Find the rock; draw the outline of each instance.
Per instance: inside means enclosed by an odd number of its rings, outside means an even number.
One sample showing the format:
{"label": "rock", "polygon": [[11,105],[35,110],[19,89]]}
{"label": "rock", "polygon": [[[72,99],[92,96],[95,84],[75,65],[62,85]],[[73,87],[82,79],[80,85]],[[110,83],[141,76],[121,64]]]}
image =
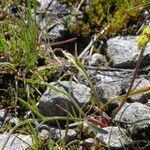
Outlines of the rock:
{"label": "rock", "polygon": [[147,103],[148,106],[150,106],[150,98]]}
{"label": "rock", "polygon": [[45,140],[47,140],[49,138],[50,134],[50,132],[48,130],[44,129],[43,128],[39,134],[40,139]]}
{"label": "rock", "polygon": [[[64,95],[49,88],[45,91],[45,92],[41,98],[39,102],[39,110],[43,115],[48,117],[53,116],[66,116],[67,113],[63,110],[64,108],[67,111],[72,112],[72,108],[73,104],[72,103],[68,98],[69,97],[64,96]],[[77,104],[81,107],[87,104],[90,100],[91,95],[90,92],[90,88],[84,85],[78,83],[72,82],[72,83],[71,87],[69,81],[61,81],[59,82],[53,82],[49,84],[54,85],[52,86],[56,87],[63,91],[68,93],[70,92],[72,97]],[[63,109],[61,109],[62,107]]]}
{"label": "rock", "polygon": [[126,103],[117,114],[115,117],[114,121],[121,122],[125,123],[125,124],[129,123],[130,125],[131,123],[135,126],[140,127],[138,128],[143,127],[145,127],[150,126],[150,107],[140,103],[136,102],[130,104],[128,103]]}
{"label": "rock", "polygon": [[[102,128],[104,129],[109,132],[108,133],[108,134],[97,133],[96,138],[97,140],[102,142],[104,144],[109,148],[114,149],[124,149],[124,145],[125,147],[128,143],[126,141],[124,136],[127,135],[126,136],[126,137],[130,142],[131,140],[131,139],[129,135],[127,134],[129,133],[126,133],[126,130],[121,128],[110,126],[108,127]],[[125,134],[125,135],[122,134],[122,132]]]}
{"label": "rock", "polygon": [[80,143],[83,147],[83,149],[88,150],[95,150],[95,148],[96,140],[92,138],[87,138],[89,139],[86,139],[80,142]]}
{"label": "rock", "polygon": [[[5,150],[22,150],[32,148],[30,147],[32,144],[32,139],[29,137],[31,136],[19,134],[12,134],[10,137],[8,142],[4,149]],[[6,139],[7,139],[8,133],[2,133],[4,134],[0,134],[0,149],[2,149],[2,147]]]}
{"label": "rock", "polygon": [[15,126],[20,123],[20,120],[18,118],[10,116],[8,116],[7,118],[6,116],[5,124],[6,122],[12,125],[13,126]]}
{"label": "rock", "polygon": [[0,109],[0,126],[2,126],[5,122],[6,116],[7,118],[8,110],[6,109]]}
{"label": "rock", "polygon": [[[133,70],[118,69],[112,68],[108,68],[100,67],[102,68],[96,67],[88,67],[87,70],[88,74],[95,85],[96,84],[99,82],[102,83],[109,83],[120,84],[121,81],[124,85],[124,83],[127,84],[124,82],[127,82],[127,78],[128,80],[130,76],[131,78],[131,72],[132,74]],[[87,85],[88,85],[87,82],[86,82],[84,77],[80,74],[79,73],[79,77],[80,83]]]}
{"label": "rock", "polygon": [[49,31],[44,30],[41,35],[41,39],[45,41],[45,42],[48,41],[48,42],[50,41],[54,42],[61,38],[65,35],[66,29],[63,23],[63,20],[69,16],[69,12],[71,12],[67,9],[66,5],[62,4],[57,0],[50,1],[48,0],[38,0],[39,4],[40,2],[40,7],[38,11],[39,11],[38,17],[40,20],[40,25],[42,30],[46,25],[47,27],[45,28]]}
{"label": "rock", "polygon": [[89,61],[89,65],[92,66],[100,66],[101,64],[101,66],[106,64],[107,61],[106,60],[105,56],[102,55],[97,53],[94,53],[92,56],[91,60]]}
{"label": "rock", "polygon": [[[150,98],[150,90],[139,94],[137,94],[134,96],[133,96],[130,98],[131,102],[136,102],[147,103]],[[134,86],[133,84],[132,90],[138,90],[147,86],[148,87],[150,87],[150,81],[146,79],[142,78],[137,78],[136,80],[135,78]],[[128,89],[127,87],[126,91],[126,93]]]}
{"label": "rock", "polygon": [[130,104],[128,103],[126,103],[117,114],[115,117],[114,121],[115,121],[119,122],[119,124],[124,126],[125,127],[129,130],[130,130],[131,134],[132,140],[137,141],[141,140],[144,141],[150,140],[150,131],[149,133],[150,127],[150,107],[140,103],[136,102]]}
{"label": "rock", "polygon": [[0,122],[4,121],[4,117],[5,113],[7,110],[5,109],[0,109]]}
{"label": "rock", "polygon": [[[124,37],[118,36],[114,38],[110,38],[107,42],[108,48],[108,54],[111,60],[112,66],[112,67],[119,68],[134,68],[138,58],[140,51],[138,50],[137,43],[138,36],[130,36]],[[145,50],[143,57],[141,66],[144,67],[142,66],[150,65],[150,42],[149,42],[146,47]]]}
{"label": "rock", "polygon": [[[60,138],[61,140],[65,140],[65,138],[66,138],[66,142],[70,142],[70,141],[74,140],[77,134],[73,129],[68,129],[67,134],[66,134],[66,130],[63,130],[57,129],[55,130],[56,136],[56,138]],[[66,137],[64,136],[66,135]]]}
{"label": "rock", "polygon": [[[112,98],[120,95],[121,93],[121,87],[120,86],[116,84],[117,85],[113,84],[115,85],[108,83],[98,83],[100,84],[96,84],[95,88],[96,86],[97,95],[99,95],[99,99],[103,102],[106,103],[107,102]],[[113,102],[114,104],[114,101]]]}
{"label": "rock", "polygon": [[40,138],[44,139],[48,139],[50,137],[55,141],[59,140],[57,139],[66,140],[66,142],[70,142],[70,141],[74,140],[77,134],[75,130],[71,129],[68,129],[68,131],[61,129],[50,127],[46,128],[48,129],[42,129],[42,130],[39,135],[40,137]]}
{"label": "rock", "polygon": [[20,122],[18,118],[14,117],[10,114],[8,112],[10,111],[7,109],[1,109],[0,112],[0,126],[3,126],[7,123],[12,124],[10,125],[14,126],[16,125]]}

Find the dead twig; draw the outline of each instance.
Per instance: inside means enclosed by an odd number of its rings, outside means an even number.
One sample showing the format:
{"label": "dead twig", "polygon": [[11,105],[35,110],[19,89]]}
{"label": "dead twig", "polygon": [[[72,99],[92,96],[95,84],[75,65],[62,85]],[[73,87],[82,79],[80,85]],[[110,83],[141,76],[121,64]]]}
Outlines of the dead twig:
{"label": "dead twig", "polygon": [[94,35],[94,37],[92,37],[90,43],[88,45],[82,52],[79,56],[78,58],[81,59],[85,58],[87,56],[89,52],[89,51],[97,39],[97,35]]}

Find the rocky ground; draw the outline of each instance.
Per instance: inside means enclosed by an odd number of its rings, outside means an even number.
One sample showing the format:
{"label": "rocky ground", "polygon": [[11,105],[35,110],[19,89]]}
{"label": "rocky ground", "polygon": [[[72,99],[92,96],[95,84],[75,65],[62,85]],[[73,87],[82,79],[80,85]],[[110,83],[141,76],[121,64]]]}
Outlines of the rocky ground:
{"label": "rocky ground", "polygon": [[[150,96],[150,43],[149,41],[145,49],[140,69],[133,86],[132,91],[136,91],[141,90],[141,88],[149,89],[145,91],[131,96],[116,115],[111,124],[103,128],[106,132],[96,133],[94,135],[88,127],[86,121],[84,123],[82,127],[82,137],[80,140],[80,145],[81,149],[90,150],[98,149],[98,145],[106,149],[108,148],[113,149],[143,149],[147,150],[150,149]],[[83,61],[86,69],[96,89],[99,100],[101,101],[103,105],[107,105],[106,113],[110,116],[115,109],[120,105],[121,101],[120,96],[126,94],[131,81],[139,54],[139,50],[137,46],[137,42],[138,36],[117,36],[107,40],[104,47],[107,47],[107,55],[104,55],[97,52],[90,54],[90,52],[84,56]],[[51,41],[51,43],[59,41],[67,37],[65,27],[62,23],[62,19],[68,17],[69,11],[65,5],[61,5],[55,0],[52,3],[48,8],[49,1],[43,1],[39,0],[40,5],[39,14],[36,16],[41,19],[41,27],[45,25],[44,17],[41,17],[41,13],[47,9],[47,13],[49,13],[49,17],[52,21],[51,26],[51,31],[48,36],[43,30],[40,37],[43,42]],[[73,102],[67,97],[62,94],[51,89],[48,87],[41,97],[38,106],[41,114],[47,117],[52,117],[56,116],[67,117],[67,112],[79,114],[79,110],[75,107]],[[51,82],[50,85],[70,94],[72,99],[74,100],[83,111],[87,112],[87,115],[98,118],[100,117],[99,113],[94,113],[93,107],[90,113],[86,111],[91,102],[91,89],[87,81],[80,72],[77,77],[78,82],[65,80]],[[41,130],[39,130],[39,137],[46,141],[50,136],[53,141],[64,140],[70,145],[78,140],[79,134],[73,126],[66,133],[64,121],[54,122],[56,121],[39,125],[38,122],[34,125]],[[20,134],[11,134],[9,141],[4,149],[28,149],[32,143],[32,139],[29,135],[25,135],[18,133]],[[7,122],[15,126],[21,121],[12,115],[6,108],[0,110],[0,126],[4,127]],[[9,133],[0,133],[0,149],[6,138]],[[67,60],[61,62],[63,67],[65,66],[67,71],[72,72],[72,66],[70,63],[66,64]],[[103,45],[100,50],[103,51]],[[150,19],[149,22],[148,26],[150,27]]]}

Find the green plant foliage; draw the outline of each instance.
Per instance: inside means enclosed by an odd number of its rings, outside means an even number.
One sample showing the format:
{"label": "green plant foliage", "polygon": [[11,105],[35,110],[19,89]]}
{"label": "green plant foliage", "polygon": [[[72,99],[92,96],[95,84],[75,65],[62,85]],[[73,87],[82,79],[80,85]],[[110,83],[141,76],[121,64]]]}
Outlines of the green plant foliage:
{"label": "green plant foliage", "polygon": [[147,44],[150,40],[150,28],[148,27],[146,28],[145,28],[140,36],[139,35],[138,42],[138,47],[141,48],[145,48]]}
{"label": "green plant foliage", "polygon": [[[37,3],[35,0],[27,1],[22,1],[16,0],[18,1],[12,1],[7,3],[6,1],[2,1],[0,7],[0,13],[2,13],[2,20],[0,23],[0,62],[0,75],[1,85],[3,85],[3,89],[0,89],[0,98],[2,106],[13,105],[18,97],[25,99],[29,98],[30,96],[35,100],[37,100],[37,93],[35,92],[35,88],[40,88],[33,86],[27,87],[26,83],[21,82],[16,80],[16,77],[19,76],[25,78],[30,78],[39,80],[43,80],[47,81],[49,77],[54,73],[50,72],[46,69],[43,69],[41,73],[38,72],[38,68],[41,64],[39,63],[39,59],[43,58],[43,64],[45,65],[46,54],[39,42],[39,37],[38,23],[35,16],[37,7]],[[10,6],[15,5],[18,13],[10,13]],[[3,80],[8,76],[7,84]],[[21,6],[25,8],[25,11],[22,11]],[[24,2],[26,5],[19,4]],[[42,89],[43,91],[43,87],[39,87]],[[16,15],[19,14],[20,16]]]}
{"label": "green plant foliage", "polygon": [[5,55],[7,52],[7,48],[8,50],[7,45],[7,44],[4,36],[2,35],[0,35],[0,55]]}
{"label": "green plant foliage", "polygon": [[[2,54],[11,53],[8,58],[10,63],[15,64],[16,64],[16,68],[21,66],[23,71],[24,70],[37,66],[36,65],[37,61],[39,57],[36,46],[37,42],[37,28],[32,16],[31,16],[27,18],[27,23],[21,22],[17,22],[17,24],[15,24],[16,27],[11,26],[11,24],[13,20],[7,19],[3,22],[1,31],[0,44],[0,54]],[[11,36],[11,40],[8,41],[7,37],[5,36],[6,30]]]}
{"label": "green plant foliage", "polygon": [[76,4],[80,2],[80,0],[60,0],[61,3],[65,3],[69,6],[71,7],[71,6]]}
{"label": "green plant foliage", "polygon": [[[135,1],[127,0],[120,1],[114,0],[104,1],[106,0],[91,0],[89,6],[82,5],[80,10],[78,11],[82,14],[82,18],[77,12],[75,15],[71,16],[70,21],[68,24],[71,33],[73,33],[79,35],[88,36],[95,33],[99,33],[99,39],[106,39],[110,37],[115,36],[122,32],[122,28],[123,30],[124,28],[125,34],[132,34],[136,32],[138,30],[129,29],[127,29],[138,22],[141,23],[143,16],[142,17],[142,12],[146,5],[148,7],[149,2],[148,1],[136,0]],[[69,1],[72,5],[72,7],[74,7],[74,3],[68,0],[61,0],[61,2],[68,4]],[[100,33],[104,30],[103,34]]]}

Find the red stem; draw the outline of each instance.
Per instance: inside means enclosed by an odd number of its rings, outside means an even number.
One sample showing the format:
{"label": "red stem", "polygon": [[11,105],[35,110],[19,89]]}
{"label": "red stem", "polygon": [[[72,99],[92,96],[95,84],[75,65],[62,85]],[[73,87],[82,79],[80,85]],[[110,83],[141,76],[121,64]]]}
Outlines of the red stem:
{"label": "red stem", "polygon": [[74,42],[78,39],[76,38],[72,38],[70,39],[58,42],[51,43],[50,46],[57,46],[66,44]]}

